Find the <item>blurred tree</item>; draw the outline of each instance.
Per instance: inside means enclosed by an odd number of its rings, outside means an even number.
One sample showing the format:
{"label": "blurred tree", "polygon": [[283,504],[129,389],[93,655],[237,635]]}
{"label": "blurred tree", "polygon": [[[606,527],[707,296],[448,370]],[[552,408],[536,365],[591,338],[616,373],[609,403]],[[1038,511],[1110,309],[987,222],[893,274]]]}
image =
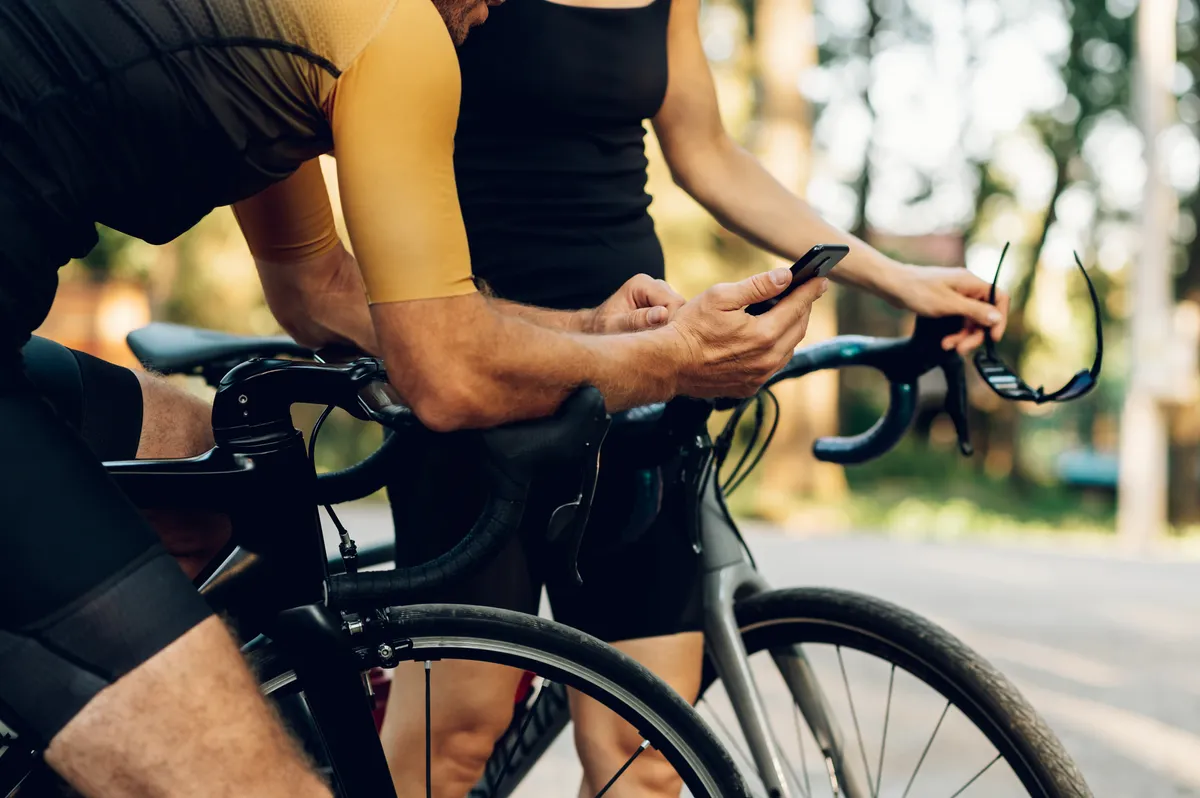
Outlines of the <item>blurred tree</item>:
{"label": "blurred tree", "polygon": [[[1192,526],[1200,524],[1200,403],[1193,402],[1176,407],[1171,420],[1171,437],[1169,487],[1171,522],[1177,526]],[[1197,78],[1200,74],[1200,35],[1196,32],[1200,14],[1195,0],[1184,0],[1180,5],[1177,36],[1178,56],[1178,114],[1180,123],[1188,127],[1194,137],[1200,135],[1200,91],[1197,86]],[[1200,189],[1193,187],[1185,205],[1180,212],[1176,235],[1181,251],[1181,267],[1176,282],[1176,297],[1183,302],[1200,306],[1200,238],[1197,234],[1197,223],[1200,219]]]}
{"label": "blurred tree", "polygon": [[[817,63],[811,0],[758,0],[754,5],[754,35],[760,93],[760,130],[758,151],[768,169],[785,185],[803,196],[809,181],[812,141],[809,108],[798,86],[798,78]],[[757,496],[757,511],[765,517],[785,520],[797,496],[818,496],[829,501],[846,496],[845,474],[840,467],[813,460],[810,451],[816,437],[836,434],[838,426],[838,375],[824,373],[779,385],[775,390],[780,406],[780,420],[775,447],[764,461],[762,480]],[[817,341],[837,334],[836,302],[827,301],[814,304],[807,335]]]}

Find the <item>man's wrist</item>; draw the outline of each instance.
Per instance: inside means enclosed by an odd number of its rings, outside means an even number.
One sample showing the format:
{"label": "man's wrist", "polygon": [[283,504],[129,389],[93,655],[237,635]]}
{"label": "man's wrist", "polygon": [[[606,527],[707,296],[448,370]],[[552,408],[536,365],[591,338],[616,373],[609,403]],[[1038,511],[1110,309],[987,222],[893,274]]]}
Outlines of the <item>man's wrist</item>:
{"label": "man's wrist", "polygon": [[583,334],[593,335],[598,333],[599,321],[599,316],[598,309],[593,308],[575,311],[572,315],[572,320],[576,326],[576,331]]}
{"label": "man's wrist", "polygon": [[653,365],[662,369],[661,379],[668,399],[680,394],[685,382],[682,378],[693,361],[692,351],[685,334],[673,323],[661,328],[636,334],[654,338],[657,351]]}

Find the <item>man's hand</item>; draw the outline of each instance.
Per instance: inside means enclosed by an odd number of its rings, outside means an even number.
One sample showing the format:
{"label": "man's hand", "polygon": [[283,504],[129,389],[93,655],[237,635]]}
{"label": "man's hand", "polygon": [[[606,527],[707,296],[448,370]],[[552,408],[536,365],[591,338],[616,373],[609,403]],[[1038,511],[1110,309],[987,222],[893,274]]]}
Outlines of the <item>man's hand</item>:
{"label": "man's hand", "polygon": [[677,393],[695,397],[747,397],[753,395],[769,377],[786,364],[806,332],[812,304],[828,289],[828,279],[820,278],[804,284],[762,316],[752,316],[743,310],[748,305],[778,296],[791,283],[790,269],[780,268],[733,283],[718,284],[678,309],[671,323],[685,349],[682,365],[678,374]]}
{"label": "man's hand", "polygon": [[652,278],[645,274],[638,274],[631,278],[604,303],[593,310],[590,323],[585,331],[596,334],[635,332],[660,326],[668,322],[679,308],[684,305],[685,299],[663,280]]}
{"label": "man's hand", "polygon": [[985,334],[989,329],[993,340],[999,340],[1005,329],[1009,307],[1009,296],[1000,290],[996,291],[996,306],[987,302],[992,286],[964,268],[944,267],[925,267],[902,265],[898,268],[886,297],[891,304],[911,311],[921,316],[934,317],[961,315],[966,320],[963,329],[943,339],[942,345],[945,350],[957,349],[960,354],[966,354],[983,343]]}

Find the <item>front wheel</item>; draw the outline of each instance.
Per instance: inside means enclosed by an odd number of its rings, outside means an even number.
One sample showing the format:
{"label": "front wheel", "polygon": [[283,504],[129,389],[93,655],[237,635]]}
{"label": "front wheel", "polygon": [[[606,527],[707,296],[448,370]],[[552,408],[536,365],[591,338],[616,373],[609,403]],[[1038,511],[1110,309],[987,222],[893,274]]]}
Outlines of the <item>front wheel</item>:
{"label": "front wheel", "polygon": [[[940,627],[889,602],[844,590],[802,588],[766,592],[737,602],[735,612],[757,686],[768,709],[774,739],[805,795],[866,798],[936,795],[972,798],[1026,795],[1036,798],[1091,798],[1089,787],[1056,737],[1015,687],[989,663]],[[698,708],[724,735],[750,780],[757,778],[744,737],[739,733],[729,700],[709,662]]]}
{"label": "front wheel", "polygon": [[[375,629],[355,652],[366,671],[377,664],[379,646],[386,643],[393,655],[388,668],[404,662],[428,663],[433,676],[426,681],[426,701],[436,705],[437,664],[449,660],[467,660],[506,665],[534,675],[519,708],[521,718],[537,718],[561,701],[563,687],[570,687],[600,702],[632,724],[643,737],[643,747],[629,752],[631,764],[647,746],[655,748],[673,766],[691,794],[699,798],[734,798],[751,795],[729,753],[685,701],[638,663],[586,634],[535,616],[489,608],[452,605],[419,605],[387,609],[385,629]],[[285,658],[269,644],[250,655],[265,694],[283,705],[303,691]],[[487,795],[508,795],[530,764],[514,762],[523,751],[500,749],[495,754],[504,760],[499,773],[489,773]],[[614,773],[600,794],[621,783],[624,769]],[[563,785],[564,793],[574,793],[576,788]],[[425,706],[413,706],[412,712],[425,712]],[[454,690],[454,684],[443,683],[442,689]],[[312,738],[296,728],[307,741]]]}

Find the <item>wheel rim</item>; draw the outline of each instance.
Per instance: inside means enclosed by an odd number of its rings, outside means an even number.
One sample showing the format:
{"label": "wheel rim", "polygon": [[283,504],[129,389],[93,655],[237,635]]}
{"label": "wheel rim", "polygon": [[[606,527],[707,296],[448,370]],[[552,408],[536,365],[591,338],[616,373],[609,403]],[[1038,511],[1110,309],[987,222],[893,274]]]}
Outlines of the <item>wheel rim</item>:
{"label": "wheel rim", "polygon": [[[782,650],[797,639],[817,674],[843,736],[841,768],[853,770],[864,798],[900,798],[926,795],[947,798],[1028,795],[1038,798],[1053,795],[1022,752],[1022,741],[937,666],[899,644],[851,624],[798,615],[763,620],[741,626],[756,682],[767,704],[771,727],[787,766],[792,768],[800,798],[847,795],[860,798],[837,781],[772,660],[770,649]],[[709,676],[697,708],[734,756],[756,796],[768,794],[722,687]],[[925,691],[937,700],[905,769],[896,751],[898,737],[913,718],[896,716],[897,695]],[[958,768],[958,774],[936,773],[935,757],[948,739],[956,750],[964,749],[965,728],[975,732],[973,747],[979,753],[988,745],[990,753]],[[868,659],[875,662],[874,689],[862,690]],[[883,698],[874,704],[863,697]]]}
{"label": "wheel rim", "polygon": [[[687,795],[722,797],[725,789],[691,745],[673,724],[627,688],[592,669],[568,658],[513,642],[452,635],[426,635],[407,637],[393,641],[397,660],[403,662],[432,661],[435,669],[438,660],[453,659],[492,663],[532,671],[542,680],[532,695],[527,709],[531,717],[537,701],[547,694],[545,687],[552,683],[565,685],[590,696],[635,725],[644,742],[638,750],[629,752],[629,759],[597,792],[597,797],[605,795],[614,784],[619,784],[628,766],[637,760],[647,747],[653,747],[663,754],[684,781]],[[265,679],[261,685],[262,694],[271,696],[286,688],[299,687],[294,671],[288,670]],[[624,705],[613,705],[614,696]]]}

